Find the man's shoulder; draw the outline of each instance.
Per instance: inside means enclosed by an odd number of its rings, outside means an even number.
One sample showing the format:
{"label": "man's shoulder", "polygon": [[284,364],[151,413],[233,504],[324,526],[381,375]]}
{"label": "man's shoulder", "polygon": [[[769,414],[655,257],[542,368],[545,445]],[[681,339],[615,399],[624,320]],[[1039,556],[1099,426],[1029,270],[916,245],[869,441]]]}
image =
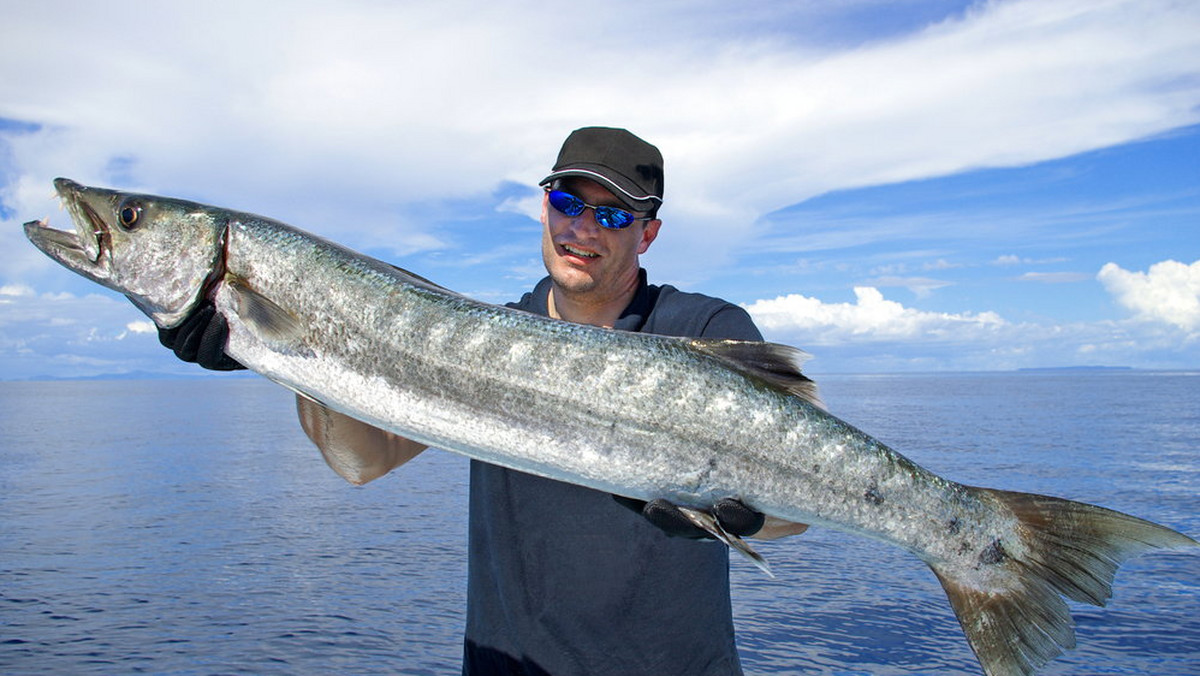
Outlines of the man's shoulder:
{"label": "man's shoulder", "polygon": [[548,310],[546,306],[546,301],[550,283],[550,277],[545,277],[535,285],[534,289],[525,293],[517,302],[509,302],[504,305],[509,308],[517,309],[544,315],[548,314]]}
{"label": "man's shoulder", "polygon": [[666,308],[672,311],[684,311],[696,313],[714,313],[729,307],[738,307],[725,299],[701,293],[684,291],[668,284],[651,287],[656,298],[655,309]]}
{"label": "man's shoulder", "polygon": [[652,287],[655,302],[644,328],[645,332],[667,335],[735,339],[742,340],[761,340],[761,335],[749,315],[743,308],[724,299],[701,293],[682,291],[671,285]]}

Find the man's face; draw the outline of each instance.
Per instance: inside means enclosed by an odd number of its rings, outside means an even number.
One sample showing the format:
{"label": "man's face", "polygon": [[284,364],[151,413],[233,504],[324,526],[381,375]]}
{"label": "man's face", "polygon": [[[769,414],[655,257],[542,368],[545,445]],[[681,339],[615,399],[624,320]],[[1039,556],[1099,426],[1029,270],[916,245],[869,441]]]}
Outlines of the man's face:
{"label": "man's face", "polygon": [[[656,237],[661,221],[637,221],[627,228],[616,230],[602,227],[595,222],[593,210],[589,208],[573,218],[553,208],[544,195],[542,216],[543,230],[543,256],[545,265],[552,279],[559,288],[582,299],[589,297],[603,302],[605,296],[622,293],[632,284],[636,284],[639,268],[638,256],[647,250]],[[563,181],[561,188],[591,205],[629,209],[608,190],[599,184],[587,179],[573,177]],[[644,213],[635,212],[635,216],[644,217]]]}

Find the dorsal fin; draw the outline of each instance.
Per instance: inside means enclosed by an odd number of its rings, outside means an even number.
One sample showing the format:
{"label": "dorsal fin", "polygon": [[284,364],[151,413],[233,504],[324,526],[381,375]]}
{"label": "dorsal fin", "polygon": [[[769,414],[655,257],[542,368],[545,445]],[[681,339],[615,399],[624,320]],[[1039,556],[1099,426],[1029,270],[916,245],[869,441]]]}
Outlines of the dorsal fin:
{"label": "dorsal fin", "polygon": [[800,349],[781,344],[751,341],[698,339],[690,341],[693,346],[703,352],[718,358],[745,374],[762,379],[799,397],[820,408],[826,409],[819,397],[815,382],[801,372],[801,366],[810,356]]}

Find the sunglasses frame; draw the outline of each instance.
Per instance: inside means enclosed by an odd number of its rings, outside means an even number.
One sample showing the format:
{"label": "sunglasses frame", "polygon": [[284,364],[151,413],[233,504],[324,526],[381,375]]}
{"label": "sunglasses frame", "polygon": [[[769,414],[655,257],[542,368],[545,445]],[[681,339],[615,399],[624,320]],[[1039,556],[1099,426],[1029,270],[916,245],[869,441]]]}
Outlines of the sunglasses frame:
{"label": "sunglasses frame", "polygon": [[[576,195],[564,190],[545,187],[552,208],[571,218],[581,215],[588,208],[592,209],[595,222],[602,227],[612,230],[619,230],[627,228],[636,222],[655,220],[650,217],[637,217],[629,210],[616,207],[592,205],[587,203]],[[620,213],[628,217],[627,222],[617,225],[613,218]],[[564,196],[570,211],[557,204],[556,201],[563,201],[556,196]]]}

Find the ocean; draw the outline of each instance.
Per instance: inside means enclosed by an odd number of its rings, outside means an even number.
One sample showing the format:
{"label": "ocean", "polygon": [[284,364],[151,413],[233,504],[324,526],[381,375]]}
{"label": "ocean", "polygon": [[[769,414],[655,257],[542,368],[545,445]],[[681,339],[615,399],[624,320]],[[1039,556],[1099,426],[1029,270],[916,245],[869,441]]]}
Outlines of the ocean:
{"label": "ocean", "polygon": [[[191,380],[0,382],[0,674],[457,674],[464,620],[467,460],[434,450],[365,487],[352,487],[330,471],[296,425],[292,394],[260,378],[216,377]],[[1057,495],[1119,509],[1200,537],[1200,374],[1126,371],[819,376],[823,397],[834,413],[940,474],[964,483]],[[815,529],[801,536],[758,545],[777,575],[772,580],[738,557],[731,560],[738,643],[746,674],[981,674],[935,577],[919,560],[901,550],[853,536]],[[1053,662],[1043,674],[1200,675],[1200,553],[1157,553],[1134,560],[1122,567],[1108,608],[1072,604],[1080,647]]]}

